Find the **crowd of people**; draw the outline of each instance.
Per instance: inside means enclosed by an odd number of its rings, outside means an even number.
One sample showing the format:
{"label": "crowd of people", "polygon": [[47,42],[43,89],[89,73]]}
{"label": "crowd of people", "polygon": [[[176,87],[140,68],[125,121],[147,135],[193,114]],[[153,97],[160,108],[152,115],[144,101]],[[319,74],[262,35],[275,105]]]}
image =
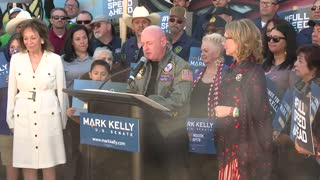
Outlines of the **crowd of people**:
{"label": "crowd of people", "polygon": [[[9,20],[5,27],[5,33],[0,38],[1,43],[0,55],[10,66],[8,77],[4,81],[8,85],[0,88],[0,155],[2,164],[6,167],[6,180],[38,180],[38,170],[42,170],[43,180],[74,180],[83,179],[84,156],[83,151],[87,147],[80,144],[80,120],[71,104],[73,99],[63,92],[63,88],[72,88],[74,80],[81,79],[100,81],[110,81],[127,83],[128,93],[141,94],[166,107],[172,111],[172,117],[168,119],[157,119],[145,134],[160,135],[159,142],[146,142],[146,146],[150,146],[151,152],[147,151],[145,179],[188,180],[205,180],[209,179],[230,180],[306,180],[318,180],[320,176],[320,109],[311,120],[315,154],[308,151],[295,139],[290,138],[290,129],[293,122],[290,116],[281,131],[273,126],[274,110],[270,103],[268,91],[270,81],[283,92],[287,90],[300,93],[311,99],[311,84],[320,85],[320,0],[315,0],[310,8],[310,15],[309,27],[297,32],[291,24],[276,14],[281,5],[278,0],[259,0],[259,17],[253,20],[247,19],[229,6],[230,0],[213,0],[207,12],[193,16],[193,25],[188,24],[187,16],[190,0],[171,0],[173,6],[169,12],[168,24],[169,34],[156,25],[161,21],[159,13],[151,13],[143,6],[137,6],[131,15],[124,15],[122,19],[133,35],[122,42],[116,31],[112,19],[103,15],[92,16],[77,0],[66,0],[63,7],[54,7],[50,10],[48,19],[49,25],[35,17],[31,17],[30,13],[22,8],[14,7],[9,12]],[[213,143],[216,147],[216,154],[200,154],[189,152],[189,141],[186,123],[188,117],[215,119]],[[131,63],[138,63],[143,56],[148,60],[138,72],[134,81],[127,82],[128,73],[122,73],[112,78],[113,74],[129,67]],[[199,47],[201,51],[201,59],[205,67],[195,74],[188,62],[192,47]],[[186,27],[192,27],[192,34],[187,32]],[[104,151],[96,149],[97,154]],[[96,177],[104,180],[108,177]]]}

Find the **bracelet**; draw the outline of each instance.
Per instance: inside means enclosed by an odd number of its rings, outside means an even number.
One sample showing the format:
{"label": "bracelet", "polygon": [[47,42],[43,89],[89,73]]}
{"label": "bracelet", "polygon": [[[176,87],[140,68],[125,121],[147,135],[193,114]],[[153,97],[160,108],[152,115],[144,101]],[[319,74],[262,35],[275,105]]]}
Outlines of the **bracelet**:
{"label": "bracelet", "polygon": [[236,107],[233,109],[233,113],[232,114],[234,118],[239,117],[239,109],[240,108]]}

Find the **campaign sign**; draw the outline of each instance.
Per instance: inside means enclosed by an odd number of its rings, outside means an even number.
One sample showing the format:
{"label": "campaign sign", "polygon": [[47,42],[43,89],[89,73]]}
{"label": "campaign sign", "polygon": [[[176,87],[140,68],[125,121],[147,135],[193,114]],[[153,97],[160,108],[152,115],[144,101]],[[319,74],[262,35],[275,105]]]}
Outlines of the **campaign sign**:
{"label": "campaign sign", "polygon": [[310,116],[312,122],[314,118],[319,107],[320,103],[320,86],[319,86],[312,81],[311,86],[311,105],[310,110],[311,108]]}
{"label": "campaign sign", "polygon": [[[98,89],[104,81],[83,80],[76,79],[75,78],[73,88],[74,90],[91,89]],[[102,88],[102,89],[111,91],[116,92],[125,92],[127,87],[127,84],[125,83],[111,82],[107,82]],[[87,112],[88,106],[87,108],[87,103],[86,103],[75,97],[73,97],[72,100],[72,107],[75,108],[76,112],[75,110],[74,116],[79,116],[81,112]]]}
{"label": "campaign sign", "polygon": [[[113,19],[122,17],[123,11],[123,0],[106,0],[102,2],[104,2],[103,9],[104,13],[102,13],[106,15],[111,19]],[[127,0],[127,14],[133,15],[132,14],[134,9],[138,4],[138,0]]]}
{"label": "campaign sign", "polygon": [[270,106],[272,107],[271,112],[273,118],[275,115],[280,105],[282,97],[283,97],[284,91],[274,83],[271,79],[267,77],[266,79],[267,83],[267,89],[269,100]]}
{"label": "campaign sign", "polygon": [[192,152],[202,154],[216,154],[216,150],[214,142],[214,130],[215,120],[206,118],[195,118],[189,117],[187,120],[187,128],[189,140],[189,152]]}
{"label": "campaign sign", "polygon": [[203,69],[205,66],[205,65],[202,60],[201,55],[201,48],[197,47],[192,47],[190,48],[189,63],[191,68],[193,72],[193,79],[195,79]]}
{"label": "campaign sign", "polygon": [[292,110],[292,105],[293,95],[291,90],[289,89],[288,88],[284,95],[274,117],[273,122],[273,127],[280,132],[285,128],[285,125],[288,121],[290,117]]}
{"label": "campaign sign", "polygon": [[291,127],[290,136],[293,141],[297,140],[300,146],[307,150],[311,153],[314,154],[314,149],[312,133],[310,117],[310,98],[303,94],[304,93],[299,93],[298,91],[294,91],[293,96],[293,106]]}
{"label": "campaign sign", "polygon": [[139,131],[139,120],[137,119],[125,117],[105,115],[88,113],[80,113],[80,143],[108,148],[123,150],[133,152],[140,152]]}
{"label": "campaign sign", "polygon": [[301,29],[308,28],[308,23],[310,15],[310,7],[307,8],[306,8],[295,10],[284,12],[282,12],[278,13],[279,17],[280,17],[286,20],[291,23],[298,33]]}
{"label": "campaign sign", "polygon": [[7,79],[9,74],[9,64],[6,59],[3,53],[4,52],[0,52],[0,88],[7,87],[8,85]]}
{"label": "campaign sign", "polygon": [[169,12],[158,12],[158,13],[160,16],[160,23],[159,21],[158,25],[164,32],[169,33],[168,21],[169,19]]}

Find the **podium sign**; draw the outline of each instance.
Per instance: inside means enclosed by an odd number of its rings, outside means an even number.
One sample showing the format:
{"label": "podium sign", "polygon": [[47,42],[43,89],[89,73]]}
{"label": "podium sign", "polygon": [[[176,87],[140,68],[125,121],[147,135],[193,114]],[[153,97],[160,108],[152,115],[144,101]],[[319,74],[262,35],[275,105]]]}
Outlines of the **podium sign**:
{"label": "podium sign", "polygon": [[139,120],[132,118],[123,117],[97,114],[85,113],[80,113],[80,143],[83,144],[93,145],[103,147],[116,149],[128,151],[133,152],[139,152],[140,148],[139,141]]}

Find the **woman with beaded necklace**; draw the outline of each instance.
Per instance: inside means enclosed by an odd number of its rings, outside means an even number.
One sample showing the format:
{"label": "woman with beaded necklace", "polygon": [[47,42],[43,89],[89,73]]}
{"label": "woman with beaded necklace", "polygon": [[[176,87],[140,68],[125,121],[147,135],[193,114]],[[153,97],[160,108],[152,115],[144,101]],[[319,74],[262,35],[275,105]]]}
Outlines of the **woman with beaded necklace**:
{"label": "woman with beaded necklace", "polygon": [[[222,44],[225,39],[219,34],[215,33],[208,35],[204,36],[202,40],[201,50],[201,54],[202,60],[206,67],[204,68],[196,78],[193,83],[193,91],[191,95],[191,105],[190,116],[198,118],[213,118],[212,114],[214,107],[218,105],[218,100],[220,93],[220,87],[221,77],[223,73],[224,67],[224,49]],[[193,154],[189,153],[190,173],[190,179],[218,179],[218,168],[217,163],[216,156],[212,155],[200,154]]]}

